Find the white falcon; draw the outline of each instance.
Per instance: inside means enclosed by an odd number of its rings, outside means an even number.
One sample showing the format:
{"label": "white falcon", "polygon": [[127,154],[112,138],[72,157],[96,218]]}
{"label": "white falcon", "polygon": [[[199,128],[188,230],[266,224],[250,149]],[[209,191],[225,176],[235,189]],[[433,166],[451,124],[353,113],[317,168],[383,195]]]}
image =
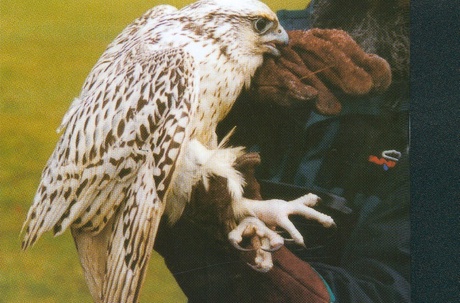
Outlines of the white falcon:
{"label": "white falcon", "polygon": [[[233,167],[233,160],[242,153],[240,148],[224,148],[218,145],[215,129],[219,121],[223,119],[244,87],[249,86],[251,77],[261,64],[265,53],[279,55],[276,44],[286,44],[288,40],[287,32],[279,25],[276,15],[264,4],[255,0],[202,0],[180,9],[165,5],[155,7],[133,22],[110,44],[86,79],[79,97],[73,101],[58,130],[62,135],[42,174],[41,181],[24,225],[25,235],[22,245],[23,249],[33,245],[44,232],[51,230],[58,236],[70,227],[76,242],[87,282],[95,302],[137,302],[161,216],[165,211],[172,223],[179,218],[195,184],[200,180],[206,181],[211,174],[228,178],[228,186],[233,198],[232,205],[236,218],[255,215],[269,224],[280,223],[269,215],[263,216],[258,203],[252,204],[242,197],[243,180]],[[332,219],[319,213],[316,218],[325,225],[330,225]],[[309,195],[301,203],[310,204],[317,200]],[[301,242],[301,238],[291,229],[294,238]]]}

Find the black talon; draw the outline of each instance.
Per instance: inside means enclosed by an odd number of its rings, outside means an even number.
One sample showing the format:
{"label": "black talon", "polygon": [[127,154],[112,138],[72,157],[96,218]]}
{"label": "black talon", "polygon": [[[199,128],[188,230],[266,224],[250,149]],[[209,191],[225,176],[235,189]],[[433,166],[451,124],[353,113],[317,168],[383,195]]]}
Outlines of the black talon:
{"label": "black talon", "polygon": [[239,245],[236,241],[230,241],[230,242],[233,246],[234,247],[238,250],[247,252],[256,250],[257,249],[251,248],[244,248]]}

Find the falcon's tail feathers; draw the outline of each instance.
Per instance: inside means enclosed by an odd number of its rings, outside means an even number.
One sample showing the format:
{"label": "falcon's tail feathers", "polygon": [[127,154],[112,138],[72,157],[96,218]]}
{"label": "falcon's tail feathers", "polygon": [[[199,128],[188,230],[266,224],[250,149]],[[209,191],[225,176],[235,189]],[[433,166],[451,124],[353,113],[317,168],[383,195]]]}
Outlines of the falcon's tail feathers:
{"label": "falcon's tail feathers", "polygon": [[102,288],[102,300],[104,303],[115,302],[137,302],[147,267],[153,248],[154,242],[158,228],[164,209],[164,204],[160,201],[156,192],[151,170],[146,169],[138,175],[133,187],[128,190],[126,202],[116,215],[107,250],[107,258],[106,271]]}

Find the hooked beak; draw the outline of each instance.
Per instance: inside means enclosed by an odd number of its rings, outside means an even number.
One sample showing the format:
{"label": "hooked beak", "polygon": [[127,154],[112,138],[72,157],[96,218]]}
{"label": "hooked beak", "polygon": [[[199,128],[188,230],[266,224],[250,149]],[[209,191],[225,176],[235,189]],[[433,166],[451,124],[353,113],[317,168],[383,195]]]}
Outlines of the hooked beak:
{"label": "hooked beak", "polygon": [[281,52],[277,49],[276,45],[287,45],[289,41],[289,38],[287,33],[284,28],[280,25],[278,25],[278,27],[271,31],[266,33],[263,37],[263,44],[266,48],[266,52],[275,56],[280,56]]}

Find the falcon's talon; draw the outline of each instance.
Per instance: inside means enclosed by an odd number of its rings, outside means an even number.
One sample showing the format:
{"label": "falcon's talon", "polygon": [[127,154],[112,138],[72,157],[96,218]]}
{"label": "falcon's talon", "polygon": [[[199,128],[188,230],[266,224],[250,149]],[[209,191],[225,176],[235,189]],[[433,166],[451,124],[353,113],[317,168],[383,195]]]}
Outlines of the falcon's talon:
{"label": "falcon's talon", "polygon": [[[283,238],[274,231],[269,228],[260,220],[254,217],[245,217],[236,228],[229,233],[229,241],[235,248],[241,251],[256,251],[256,256],[254,260],[256,265],[249,264],[253,269],[262,272],[266,272],[271,269],[273,265],[271,257],[271,253],[280,249],[284,244]],[[244,248],[239,245],[244,237],[252,237],[251,242],[253,247],[252,249]]]}
{"label": "falcon's talon", "polygon": [[333,219],[329,216],[325,215],[322,215],[325,217],[319,218],[318,219],[319,223],[323,225],[324,227],[329,228],[337,228],[337,226]]}
{"label": "falcon's talon", "polygon": [[238,242],[234,241],[230,241],[231,245],[237,249],[237,250],[247,252],[254,251],[257,249],[255,248],[245,248],[239,245]]}

